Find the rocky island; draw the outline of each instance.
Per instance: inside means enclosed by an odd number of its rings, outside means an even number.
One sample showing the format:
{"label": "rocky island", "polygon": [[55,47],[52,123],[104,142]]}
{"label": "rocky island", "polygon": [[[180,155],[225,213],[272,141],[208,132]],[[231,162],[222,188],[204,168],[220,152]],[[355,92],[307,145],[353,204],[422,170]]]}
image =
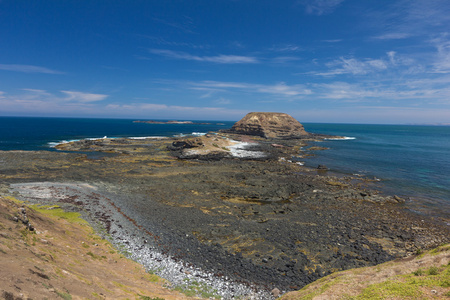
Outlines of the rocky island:
{"label": "rocky island", "polygon": [[[252,297],[256,299],[272,299],[275,294],[298,289],[322,277],[337,271],[379,264],[449,242],[450,232],[448,226],[434,219],[414,214],[403,207],[404,200],[394,195],[382,195],[371,180],[350,176],[336,176],[303,167],[302,160],[308,154],[304,147],[312,141],[319,141],[326,136],[306,133],[299,122],[285,114],[271,113],[251,113],[227,131],[209,133],[202,137],[155,139],[105,139],[79,141],[58,145],[59,152],[40,151],[36,152],[12,151],[0,152],[2,162],[1,188],[4,193],[34,203],[59,205],[67,210],[79,212],[112,242],[125,248],[131,257],[176,285],[194,281],[199,282],[225,299],[236,297]],[[92,160],[86,152],[110,153]]]}
{"label": "rocky island", "polygon": [[288,114],[283,113],[261,112],[250,112],[242,119],[234,124],[232,128],[227,132],[233,133],[257,136],[260,136],[266,138],[282,139],[303,138],[309,135],[304,129],[303,125]]}

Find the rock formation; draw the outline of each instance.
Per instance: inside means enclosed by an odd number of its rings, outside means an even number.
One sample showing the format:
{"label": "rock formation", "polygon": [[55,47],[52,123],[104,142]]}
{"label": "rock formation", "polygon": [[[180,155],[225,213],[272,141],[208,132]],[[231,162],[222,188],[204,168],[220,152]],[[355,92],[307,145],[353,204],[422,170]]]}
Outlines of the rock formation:
{"label": "rock formation", "polygon": [[303,125],[289,115],[284,113],[262,112],[251,112],[239,121],[233,125],[229,132],[242,134],[259,136],[267,138],[279,138],[283,139],[290,138],[298,138],[307,136],[308,134],[304,129]]}

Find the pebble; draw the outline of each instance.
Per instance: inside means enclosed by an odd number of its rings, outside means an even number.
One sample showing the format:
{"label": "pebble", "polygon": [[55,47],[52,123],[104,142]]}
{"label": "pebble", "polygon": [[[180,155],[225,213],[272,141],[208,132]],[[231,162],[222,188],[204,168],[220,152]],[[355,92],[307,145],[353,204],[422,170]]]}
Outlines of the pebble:
{"label": "pebble", "polygon": [[276,298],[278,298],[280,296],[281,292],[278,288],[274,288],[271,292],[272,296]]}

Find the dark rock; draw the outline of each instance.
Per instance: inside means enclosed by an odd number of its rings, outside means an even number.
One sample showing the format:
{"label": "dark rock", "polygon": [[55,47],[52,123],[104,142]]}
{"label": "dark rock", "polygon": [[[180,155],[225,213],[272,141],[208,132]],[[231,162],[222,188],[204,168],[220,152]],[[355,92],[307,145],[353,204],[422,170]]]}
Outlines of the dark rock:
{"label": "dark rock", "polygon": [[14,294],[10,292],[4,291],[2,296],[4,296],[2,297],[6,300],[14,300],[15,298],[14,299]]}
{"label": "dark rock", "polygon": [[393,198],[395,200],[399,203],[404,203],[405,201],[406,200],[396,195],[394,195]]}
{"label": "dark rock", "polygon": [[174,141],[168,148],[173,151],[180,150],[188,148],[194,148],[203,146],[203,141],[199,138],[188,138],[190,139],[180,140]]}

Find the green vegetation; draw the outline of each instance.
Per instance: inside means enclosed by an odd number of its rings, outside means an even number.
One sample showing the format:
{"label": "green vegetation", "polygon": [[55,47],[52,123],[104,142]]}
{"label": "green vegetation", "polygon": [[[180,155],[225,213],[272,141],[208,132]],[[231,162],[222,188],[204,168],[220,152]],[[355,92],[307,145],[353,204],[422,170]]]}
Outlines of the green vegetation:
{"label": "green vegetation", "polygon": [[72,296],[67,292],[61,292],[57,290],[55,290],[55,293],[60,297],[66,300],[72,300]]}
{"label": "green vegetation", "polygon": [[[319,289],[314,290],[310,293],[302,297],[302,300],[310,300],[319,295],[323,293],[329,288],[335,284],[341,281],[341,277],[337,277],[335,278],[321,286]],[[326,281],[326,277],[324,277],[310,284],[311,285]],[[308,285],[304,287],[306,288],[310,285]]]}
{"label": "green vegetation", "polygon": [[155,283],[160,281],[161,279],[160,277],[152,273],[147,273],[144,275],[144,279],[148,280],[149,282],[153,282]]}
{"label": "green vegetation", "polygon": [[164,298],[156,297],[150,297],[142,295],[139,295],[139,299],[142,300],[165,300]]}
{"label": "green vegetation", "polygon": [[217,295],[217,290],[211,288],[211,287],[204,283],[200,283],[196,281],[190,281],[189,279],[185,279],[186,283],[175,287],[174,290],[178,291],[184,294],[189,297],[192,297],[199,296],[203,298],[209,298],[220,299],[220,296]]}
{"label": "green vegetation", "polygon": [[71,223],[75,223],[88,224],[85,220],[81,218],[81,214],[76,212],[66,212],[58,206],[56,205],[30,205],[31,208],[37,211],[46,215],[59,218],[64,219]]}
{"label": "green vegetation", "polygon": [[450,288],[450,265],[448,264],[440,267],[432,266],[427,270],[419,269],[410,274],[394,277],[391,279],[381,283],[370,285],[362,291],[362,293],[356,297],[350,297],[349,299],[355,300],[364,299],[384,299],[396,297],[403,299],[427,299],[422,290],[423,288],[434,289],[438,287],[445,288]]}

